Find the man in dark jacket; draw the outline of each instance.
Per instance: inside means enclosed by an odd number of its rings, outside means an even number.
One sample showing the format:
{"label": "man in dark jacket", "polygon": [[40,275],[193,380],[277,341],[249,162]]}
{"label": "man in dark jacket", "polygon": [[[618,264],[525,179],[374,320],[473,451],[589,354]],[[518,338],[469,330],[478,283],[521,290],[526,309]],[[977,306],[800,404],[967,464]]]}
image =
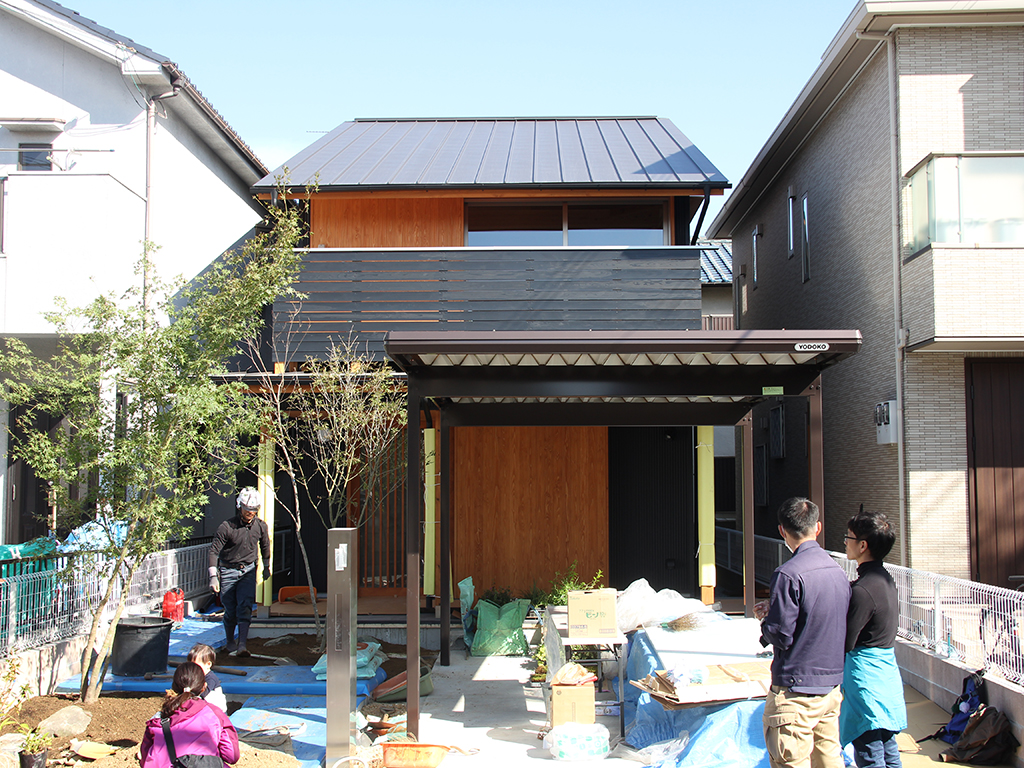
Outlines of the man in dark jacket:
{"label": "man in dark jacket", "polygon": [[842,768],[838,722],[841,700],[840,686],[843,676],[846,619],[850,595],[849,581],[845,573],[815,541],[822,529],[817,506],[807,499],[793,498],[783,503],[778,512],[779,530],[793,557],[774,571],[771,581],[769,602],[755,605],[755,617],[762,619],[762,643],[773,645],[772,685],[766,699],[763,723],[766,743],[772,768],[809,765],[813,768]]}
{"label": "man in dark jacket", "polygon": [[[257,517],[261,504],[256,488],[246,487],[240,492],[236,501],[237,515],[221,524],[217,529],[209,554],[210,587],[215,592],[220,592],[224,611],[224,625],[227,641],[226,650],[238,656],[249,656],[246,645],[256,588],[257,547],[262,557],[264,582],[271,576],[269,531],[265,522]],[[238,640],[234,639],[237,624]]]}

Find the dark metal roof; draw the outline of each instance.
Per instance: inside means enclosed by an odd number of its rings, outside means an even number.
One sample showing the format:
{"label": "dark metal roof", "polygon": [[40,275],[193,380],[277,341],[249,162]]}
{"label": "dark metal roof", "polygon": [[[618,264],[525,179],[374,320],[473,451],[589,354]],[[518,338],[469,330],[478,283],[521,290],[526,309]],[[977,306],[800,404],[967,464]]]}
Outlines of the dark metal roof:
{"label": "dark metal roof", "polygon": [[727,240],[703,240],[698,240],[697,245],[706,247],[701,252],[701,284],[731,284],[733,279],[731,241]]}
{"label": "dark metal roof", "polygon": [[734,416],[766,396],[800,396],[822,370],[859,351],[862,341],[860,331],[780,331],[535,331],[515,332],[391,331],[385,340],[385,351],[409,377],[410,386],[419,396],[439,398],[467,406],[531,404],[555,408],[573,403],[598,408],[619,405],[638,407],[668,404],[678,408],[700,406],[708,419],[716,408],[726,415],[725,421],[700,423],[735,423]]}
{"label": "dark metal roof", "polygon": [[610,117],[604,118],[474,118],[359,120],[344,123],[312,144],[255,185],[257,191],[270,191],[287,165],[289,182],[303,187],[317,181],[320,189],[477,187],[592,186],[609,187],[728,188],[728,180],[670,120],[653,117]]}

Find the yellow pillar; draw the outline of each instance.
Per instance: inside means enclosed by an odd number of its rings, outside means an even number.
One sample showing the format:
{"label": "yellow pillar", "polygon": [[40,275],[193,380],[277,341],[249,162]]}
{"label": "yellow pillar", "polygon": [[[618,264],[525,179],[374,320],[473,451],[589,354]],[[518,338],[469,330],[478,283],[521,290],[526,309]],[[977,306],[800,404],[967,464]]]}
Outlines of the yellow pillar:
{"label": "yellow pillar", "polygon": [[697,489],[698,553],[699,582],[701,589],[701,599],[706,604],[713,604],[716,581],[715,528],[714,481],[714,428],[710,426],[698,426],[697,431]]}
{"label": "yellow pillar", "polygon": [[[258,475],[257,490],[261,499],[260,518],[268,525],[270,544],[270,561],[273,569],[273,552],[275,536],[274,524],[275,494],[274,485],[275,457],[275,444],[272,438],[266,437],[259,444],[258,459]],[[262,581],[262,562],[257,560],[257,604],[263,607],[269,616],[269,606],[273,603],[272,575],[269,581]]]}
{"label": "yellow pillar", "polygon": [[424,502],[425,518],[424,541],[424,570],[423,595],[436,595],[436,527],[437,523],[436,492],[437,475],[436,446],[436,430],[426,428],[423,432],[425,459],[425,473]]}

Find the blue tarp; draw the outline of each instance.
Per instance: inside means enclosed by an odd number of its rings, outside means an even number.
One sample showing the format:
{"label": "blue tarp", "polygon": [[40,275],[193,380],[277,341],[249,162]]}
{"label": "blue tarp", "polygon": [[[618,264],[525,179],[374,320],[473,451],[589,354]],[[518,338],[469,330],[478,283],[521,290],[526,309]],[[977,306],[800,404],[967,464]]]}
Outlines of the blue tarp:
{"label": "blue tarp", "polygon": [[[627,743],[639,749],[661,741],[676,739],[684,730],[690,737],[688,745],[670,765],[691,768],[709,767],[722,768],[768,768],[769,761],[762,728],[763,700],[752,700],[702,707],[668,710],[631,684],[625,694],[626,701]],[[631,640],[627,662],[628,679],[640,680],[662,666],[646,632],[637,632]]]}
{"label": "blue tarp", "polygon": [[244,707],[229,717],[238,730],[256,731],[288,726],[295,757],[303,768],[319,768],[326,754],[326,706],[308,707],[309,702],[297,696],[292,703],[285,700],[285,704],[271,706],[271,698],[278,701],[279,697],[265,697],[261,696],[246,702]]}

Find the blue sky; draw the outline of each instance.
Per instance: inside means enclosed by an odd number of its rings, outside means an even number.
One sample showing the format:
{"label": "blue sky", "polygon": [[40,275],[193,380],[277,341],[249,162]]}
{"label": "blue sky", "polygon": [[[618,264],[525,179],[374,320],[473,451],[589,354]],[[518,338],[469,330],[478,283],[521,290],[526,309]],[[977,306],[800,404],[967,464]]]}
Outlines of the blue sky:
{"label": "blue sky", "polygon": [[671,119],[735,185],[812,74],[821,56],[855,6],[854,0],[674,0],[516,0],[507,3],[490,0],[179,0],[66,0],[63,5],[174,60],[268,167],[273,169],[340,122],[357,117],[539,116],[654,115]]}

